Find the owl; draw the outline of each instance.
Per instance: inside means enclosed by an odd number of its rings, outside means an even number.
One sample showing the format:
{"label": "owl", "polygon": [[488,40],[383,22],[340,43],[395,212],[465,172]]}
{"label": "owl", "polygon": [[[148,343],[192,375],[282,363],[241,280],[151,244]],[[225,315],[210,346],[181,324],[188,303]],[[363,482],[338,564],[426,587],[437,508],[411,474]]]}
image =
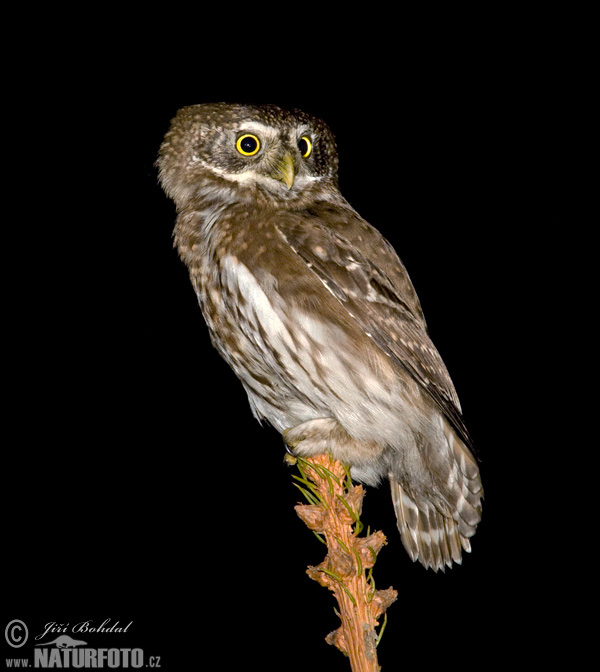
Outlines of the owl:
{"label": "owl", "polygon": [[161,185],[176,206],[175,245],[188,271],[214,346],[240,379],[255,417],[275,427],[290,452],[304,457],[328,452],[350,467],[353,478],[373,487],[388,479],[402,542],[411,559],[437,571],[460,561],[481,518],[482,484],[456,391],[444,363],[429,336],[421,305],[405,268],[389,242],[350,206],[338,189],[338,158],[333,134],[323,121],[299,110],[221,103],[186,106],[177,112],[161,146],[157,163]]}

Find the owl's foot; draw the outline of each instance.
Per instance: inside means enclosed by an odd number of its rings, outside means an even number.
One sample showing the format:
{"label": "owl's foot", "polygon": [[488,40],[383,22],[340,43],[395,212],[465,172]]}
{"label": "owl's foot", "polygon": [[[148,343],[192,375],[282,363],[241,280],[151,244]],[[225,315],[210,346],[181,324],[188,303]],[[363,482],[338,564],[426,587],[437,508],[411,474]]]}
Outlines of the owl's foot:
{"label": "owl's foot", "polygon": [[302,423],[292,428],[286,429],[282,434],[286,448],[292,455],[306,457],[325,453],[332,450],[332,446],[330,438],[338,423],[333,418],[320,418]]}
{"label": "owl's foot", "polygon": [[317,418],[285,430],[282,435],[288,452],[295,456],[308,457],[320,454],[330,453],[338,460],[348,465],[359,464],[377,457],[382,452],[383,448],[374,442],[360,442],[350,436],[338,421],[332,418]]}

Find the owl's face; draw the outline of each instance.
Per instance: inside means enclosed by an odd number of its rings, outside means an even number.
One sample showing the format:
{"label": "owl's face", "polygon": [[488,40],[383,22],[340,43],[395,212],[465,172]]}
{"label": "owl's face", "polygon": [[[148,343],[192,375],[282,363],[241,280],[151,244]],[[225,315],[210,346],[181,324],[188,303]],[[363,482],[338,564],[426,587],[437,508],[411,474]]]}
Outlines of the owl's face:
{"label": "owl's face", "polygon": [[207,104],[186,107],[178,112],[161,148],[159,163],[162,181],[171,197],[181,204],[194,188],[211,183],[227,183],[234,187],[237,193],[254,193],[259,190],[276,198],[291,199],[302,193],[312,185],[325,182],[335,185],[337,178],[337,154],[332,133],[322,121],[300,111],[289,112],[273,106],[247,106],[224,104]]}

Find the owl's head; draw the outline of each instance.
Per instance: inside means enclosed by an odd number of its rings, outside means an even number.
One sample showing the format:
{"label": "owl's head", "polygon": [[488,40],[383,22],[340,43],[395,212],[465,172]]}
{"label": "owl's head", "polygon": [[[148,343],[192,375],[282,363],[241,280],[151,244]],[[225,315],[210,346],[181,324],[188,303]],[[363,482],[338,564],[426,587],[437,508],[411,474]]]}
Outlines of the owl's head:
{"label": "owl's head", "polygon": [[338,160],[333,135],[324,122],[299,110],[289,111],[273,106],[249,106],[220,103],[189,106],[178,111],[161,147],[158,163],[161,182],[168,195],[181,207],[199,189],[219,188],[241,197],[260,191],[277,199],[293,199],[312,186],[323,183],[336,185]]}

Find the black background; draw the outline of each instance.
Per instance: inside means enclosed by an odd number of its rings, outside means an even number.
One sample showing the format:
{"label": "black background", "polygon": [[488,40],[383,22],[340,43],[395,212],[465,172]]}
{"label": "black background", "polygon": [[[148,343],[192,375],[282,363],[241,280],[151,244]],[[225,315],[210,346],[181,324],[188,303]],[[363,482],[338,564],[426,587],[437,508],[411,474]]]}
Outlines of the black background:
{"label": "black background", "polygon": [[[531,393],[520,381],[520,356],[528,347],[527,324],[536,293],[525,263],[524,242],[539,235],[533,218],[530,139],[537,60],[513,58],[522,35],[493,30],[486,21],[457,33],[426,20],[385,31],[386,18],[366,27],[357,15],[338,44],[315,32],[302,41],[303,20],[289,39],[251,49],[241,38],[204,41],[210,26],[179,16],[138,46],[135,20],[124,30],[117,21],[98,37],[87,23],[64,44],[58,36],[22,45],[8,87],[4,132],[12,169],[6,180],[5,313],[5,462],[2,492],[4,519],[2,616],[27,622],[31,638],[51,622],[133,623],[127,634],[88,635],[90,646],[138,646],[161,659],[164,670],[190,669],[216,657],[207,669],[349,670],[348,662],[323,640],[338,624],[332,595],[305,576],[306,565],[320,563],[324,549],[298,519],[292,507],[298,500],[279,435],[253,420],[242,388],[212,347],[185,270],[172,246],[173,208],[158,186],[154,160],[171,118],[181,105],[216,101],[269,103],[302,108],[327,120],[336,135],[340,156],[340,187],[350,203],[391,241],[408,269],[421,300],[432,337],[450,370],[479,452],[486,496],[481,524],[462,565],[436,575],[411,562],[400,543],[387,487],[367,490],[363,521],[389,537],[374,571],[378,587],[394,586],[398,593],[378,655],[384,670],[400,670],[409,655],[427,670],[443,664],[477,665],[539,655],[530,627],[544,610],[536,588],[541,539],[527,527],[525,463],[529,462],[527,430],[518,422]],[[164,32],[181,31],[181,43],[165,44]],[[231,25],[244,32],[254,25],[231,16]],[[23,67],[21,60],[34,46],[35,62]]]}

